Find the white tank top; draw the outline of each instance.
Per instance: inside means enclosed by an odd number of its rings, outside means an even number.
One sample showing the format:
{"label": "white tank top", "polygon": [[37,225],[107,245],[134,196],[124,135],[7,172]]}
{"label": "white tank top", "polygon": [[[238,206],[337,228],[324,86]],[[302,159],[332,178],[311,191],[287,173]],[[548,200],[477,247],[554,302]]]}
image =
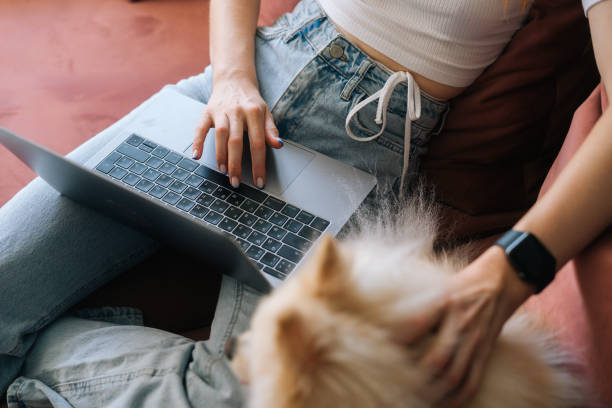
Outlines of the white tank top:
{"label": "white tank top", "polygon": [[523,21],[532,2],[528,2],[526,9],[522,8],[522,0],[509,0],[506,9],[504,0],[317,0],[330,19],[347,32],[401,65],[434,81],[451,86],[462,87],[471,84],[480,73],[497,58]]}

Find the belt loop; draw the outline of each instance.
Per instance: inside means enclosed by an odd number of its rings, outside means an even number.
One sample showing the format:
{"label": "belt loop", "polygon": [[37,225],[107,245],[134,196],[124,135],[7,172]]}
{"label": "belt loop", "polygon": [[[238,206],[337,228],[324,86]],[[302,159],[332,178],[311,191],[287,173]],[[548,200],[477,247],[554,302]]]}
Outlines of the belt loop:
{"label": "belt loop", "polygon": [[341,93],[341,98],[347,101],[349,100],[355,88],[361,81],[370,68],[374,65],[372,62],[367,59],[365,59],[360,65],[357,71],[349,80],[346,84]]}

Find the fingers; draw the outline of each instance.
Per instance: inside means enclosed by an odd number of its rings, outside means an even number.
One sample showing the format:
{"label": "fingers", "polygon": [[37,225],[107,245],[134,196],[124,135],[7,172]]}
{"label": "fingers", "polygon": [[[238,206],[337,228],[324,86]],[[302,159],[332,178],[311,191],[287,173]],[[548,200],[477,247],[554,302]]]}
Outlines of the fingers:
{"label": "fingers", "polygon": [[270,111],[266,108],[265,119],[265,131],[266,143],[270,146],[274,148],[280,148],[284,145],[282,139],[280,139],[278,130],[275,125],[273,116]]}
{"label": "fingers", "polygon": [[240,111],[230,113],[229,122],[230,127],[229,132],[229,139],[227,145],[227,167],[231,185],[235,188],[239,187],[241,174],[241,166],[243,146],[244,119]]}
{"label": "fingers", "polygon": [[443,319],[441,325],[440,330],[429,349],[418,364],[427,369],[434,376],[438,376],[448,365],[458,345],[461,340],[458,335],[455,321],[450,314],[446,314]]}
{"label": "fingers", "polygon": [[484,349],[480,351],[473,361],[468,375],[463,385],[449,401],[448,406],[453,407],[460,407],[462,406],[475,396],[481,384],[485,368],[491,352],[491,346],[488,342]]}
{"label": "fingers", "polygon": [[266,138],[264,125],[265,115],[267,109],[264,103],[260,104],[252,104],[245,107],[246,120],[251,153],[253,181],[258,188],[263,188],[265,183],[265,162],[266,150],[265,152]]}
{"label": "fingers", "polygon": [[205,108],[202,113],[201,117],[196,128],[195,133],[192,149],[192,156],[194,159],[198,159],[201,157],[203,150],[203,145],[207,134],[211,127],[212,123],[212,119],[209,111]]}
{"label": "fingers", "polygon": [[226,174],[227,172],[227,144],[229,136],[229,122],[227,116],[223,113],[217,113],[214,118],[215,132],[215,142],[216,158],[219,170],[221,173]]}

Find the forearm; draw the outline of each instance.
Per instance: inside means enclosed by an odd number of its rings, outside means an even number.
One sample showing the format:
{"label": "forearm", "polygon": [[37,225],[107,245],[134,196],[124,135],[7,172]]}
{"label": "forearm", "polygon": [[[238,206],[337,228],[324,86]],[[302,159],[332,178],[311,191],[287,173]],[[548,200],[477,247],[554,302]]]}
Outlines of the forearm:
{"label": "forearm", "polygon": [[239,76],[257,83],[254,59],[255,32],[259,11],[260,0],[211,0],[210,15],[211,57],[213,69],[213,81],[226,78]]}
{"label": "forearm", "polygon": [[516,225],[515,229],[534,233],[553,254],[557,261],[557,268],[561,266],[574,256],[600,233],[612,222],[612,138],[612,110],[608,109],[599,120],[582,145],[549,190]]}
{"label": "forearm", "polygon": [[593,46],[598,67],[603,82],[608,92],[612,92],[612,47],[610,41],[612,38],[612,0],[607,0],[596,4],[589,9],[588,16]]}

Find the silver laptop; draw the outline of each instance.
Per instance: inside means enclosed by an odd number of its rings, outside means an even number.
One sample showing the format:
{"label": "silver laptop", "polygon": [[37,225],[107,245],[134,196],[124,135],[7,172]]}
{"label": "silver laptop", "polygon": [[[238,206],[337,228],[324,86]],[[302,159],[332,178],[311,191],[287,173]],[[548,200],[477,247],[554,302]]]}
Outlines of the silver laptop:
{"label": "silver laptop", "polygon": [[233,190],[226,176],[216,171],[214,136],[208,135],[200,161],[190,159],[192,139],[204,105],[167,87],[104,132],[112,133],[110,142],[104,146],[83,166],[0,127],[0,141],[44,179],[62,194],[144,231],[164,242],[184,251],[262,291],[277,285],[294,271],[319,238],[326,233],[336,235],[375,185],[377,180],[371,175],[287,140],[281,150],[268,149],[266,161],[266,187],[262,190],[253,187],[249,151],[244,154],[242,185]]}

